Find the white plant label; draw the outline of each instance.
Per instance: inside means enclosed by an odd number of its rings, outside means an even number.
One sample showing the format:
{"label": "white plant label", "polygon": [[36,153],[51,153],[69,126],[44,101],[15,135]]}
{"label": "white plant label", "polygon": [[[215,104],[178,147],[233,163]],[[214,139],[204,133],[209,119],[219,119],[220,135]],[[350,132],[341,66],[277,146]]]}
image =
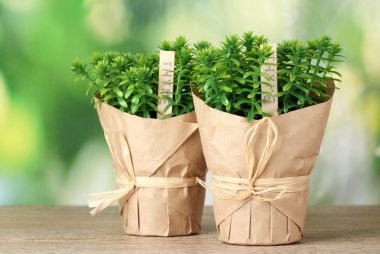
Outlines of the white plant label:
{"label": "white plant label", "polygon": [[160,97],[158,104],[158,109],[157,118],[160,119],[167,115],[172,113],[172,109],[170,106],[164,114],[163,112],[166,107],[169,103],[168,99],[163,96],[173,98],[173,89],[174,73],[175,55],[175,51],[160,51],[159,70],[158,96]]}
{"label": "white plant label", "polygon": [[277,86],[277,43],[271,44],[273,53],[267,60],[265,64],[261,68],[261,72],[266,74],[267,77],[262,76],[260,80],[270,83],[270,87],[266,84],[261,84],[261,90],[264,92],[270,92],[272,95],[266,94],[261,94],[262,104],[262,111],[269,114],[273,116],[278,115],[277,111],[278,107],[278,97],[276,96],[278,91]]}

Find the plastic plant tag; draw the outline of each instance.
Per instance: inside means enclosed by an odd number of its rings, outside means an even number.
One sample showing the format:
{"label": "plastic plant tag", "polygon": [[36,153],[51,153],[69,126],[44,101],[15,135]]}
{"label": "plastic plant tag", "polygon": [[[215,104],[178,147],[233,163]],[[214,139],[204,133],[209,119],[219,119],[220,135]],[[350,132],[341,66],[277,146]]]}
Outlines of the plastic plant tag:
{"label": "plastic plant tag", "polygon": [[158,97],[159,96],[157,118],[160,119],[164,118],[166,115],[170,115],[172,112],[172,107],[167,108],[169,104],[168,98],[173,98],[173,85],[174,77],[175,55],[175,51],[160,51],[159,72]]}
{"label": "plastic plant tag", "polygon": [[262,111],[271,115],[272,116],[278,115],[277,111],[278,107],[278,98],[276,97],[277,91],[277,43],[271,44],[273,53],[268,59],[265,65],[262,66],[261,71],[263,73],[267,76],[262,76],[260,80],[270,83],[271,87],[266,84],[262,84],[261,87],[262,92],[268,92],[271,94],[261,94],[262,100]]}

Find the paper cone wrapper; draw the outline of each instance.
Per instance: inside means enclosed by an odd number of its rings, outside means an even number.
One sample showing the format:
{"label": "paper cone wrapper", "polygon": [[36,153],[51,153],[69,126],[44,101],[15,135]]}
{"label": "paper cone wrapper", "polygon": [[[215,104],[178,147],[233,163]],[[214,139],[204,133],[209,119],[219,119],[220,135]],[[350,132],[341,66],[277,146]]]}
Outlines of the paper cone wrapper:
{"label": "paper cone wrapper", "polygon": [[[195,112],[188,113],[183,115],[162,120],[143,118],[125,113],[104,103],[98,103],[97,110],[101,124],[105,132],[106,139],[112,154],[113,164],[117,179],[117,188],[122,188],[125,178],[137,177],[162,178],[185,178],[204,177],[206,173],[206,165],[202,151],[201,144]],[[119,200],[120,210],[124,230],[128,234],[150,236],[167,236],[188,235],[198,233],[200,228],[205,196],[205,189],[199,185],[166,188],[133,187],[131,192]]]}
{"label": "paper cone wrapper", "polygon": [[[242,200],[224,199],[215,194],[213,206],[219,240],[226,243],[244,245],[272,245],[285,244],[299,241],[303,233],[308,204],[309,188],[303,190],[286,197],[271,201],[263,201],[252,198]],[[278,138],[271,156],[266,165],[265,169],[259,178],[283,178],[309,175],[314,167],[324,133],[330,109],[332,98],[326,102],[270,118],[277,127],[278,131]],[[196,113],[199,126],[203,150],[208,169],[215,175],[224,177],[247,178],[248,173],[244,140],[245,134],[252,126],[263,120],[257,120],[252,123],[248,123],[246,118],[219,111],[208,106],[197,96],[193,95]],[[266,128],[262,128],[258,132],[253,141],[255,147],[254,152],[256,158],[260,157],[265,143]],[[267,197],[271,195],[262,194]]]}

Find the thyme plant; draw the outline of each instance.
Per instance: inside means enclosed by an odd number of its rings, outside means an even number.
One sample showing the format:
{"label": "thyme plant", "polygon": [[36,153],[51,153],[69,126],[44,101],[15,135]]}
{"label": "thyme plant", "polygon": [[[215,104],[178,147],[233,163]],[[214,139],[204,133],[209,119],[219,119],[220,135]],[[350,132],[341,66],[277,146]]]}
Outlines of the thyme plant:
{"label": "thyme plant", "polygon": [[[148,55],[116,52],[107,52],[103,53],[94,53],[89,61],[82,61],[78,59],[73,61],[71,68],[77,79],[90,81],[87,93],[91,93],[92,97],[96,97],[100,100],[125,112],[147,118],[155,118],[157,113],[157,104],[159,99],[158,92],[158,81],[159,57],[157,53],[153,53]],[[166,117],[180,115],[192,111],[194,108],[190,88],[191,72],[192,70],[191,63],[193,51],[184,37],[178,37],[175,41],[171,42],[165,41],[159,46],[163,50],[171,50],[175,51],[175,61],[173,98],[165,94],[170,104],[164,110],[164,114],[172,105],[172,113]]]}
{"label": "thyme plant", "polygon": [[200,42],[195,44],[195,50],[193,78],[198,90],[204,97],[205,103],[214,108],[230,113],[247,117],[248,121],[259,118],[263,115],[261,105],[261,94],[268,93],[260,91],[261,84],[271,85],[260,79],[261,75],[261,67],[272,53],[270,45],[268,43],[268,39],[262,36],[256,36],[251,32],[247,32],[240,38],[236,35],[228,36],[218,49],[208,43]]}
{"label": "thyme plant", "polygon": [[126,112],[147,118],[151,117],[155,117],[157,109],[157,101],[159,98],[157,94],[158,86],[158,55],[154,54],[146,55],[115,52],[107,52],[103,53],[94,53],[89,61],[81,61],[77,59],[73,61],[71,68],[78,79],[89,81],[88,91],[101,101],[117,108],[124,112]]}
{"label": "thyme plant", "polygon": [[[222,111],[246,117],[249,122],[270,115],[262,111],[262,105],[261,94],[270,94],[270,92],[261,92],[261,85],[271,86],[268,82],[262,81],[260,77],[267,77],[261,70],[269,56],[273,53],[266,37],[255,35],[251,32],[246,32],[240,38],[236,35],[227,36],[224,42],[218,47],[214,47],[210,43],[202,41],[194,44],[195,51],[193,62],[193,79],[200,94],[204,97],[205,103],[212,107]],[[336,70],[335,64],[342,61],[341,47],[327,36],[323,36],[319,39],[311,40],[306,43],[295,40],[285,40],[278,45],[277,53],[278,85],[278,94],[274,95],[278,97],[279,104],[278,113],[280,114],[299,109],[326,101],[331,97],[327,92],[327,80],[341,81],[335,77],[341,75]]]}
{"label": "thyme plant", "polygon": [[[222,111],[246,117],[248,121],[270,115],[262,111],[262,95],[271,93],[261,91],[261,85],[271,86],[261,77],[267,77],[265,73],[261,73],[261,68],[273,52],[267,38],[263,36],[255,35],[251,32],[246,32],[240,37],[236,35],[227,36],[225,40],[217,47],[206,41],[197,41],[192,47],[182,35],[173,41],[163,41],[159,47],[162,50],[175,51],[175,63],[173,89],[173,94],[163,95],[169,102],[163,113],[172,107],[172,113],[167,117],[179,115],[192,111],[194,107],[191,94],[190,83],[194,83],[207,105]],[[146,55],[115,52],[94,53],[91,59],[87,61],[74,60],[71,67],[77,78],[90,81],[88,91],[100,100],[125,112],[148,118],[155,118],[157,111],[158,93],[158,70],[159,58],[157,53]],[[340,73],[336,71],[336,63],[342,61],[342,48],[330,38],[325,35],[318,39],[310,40],[305,43],[298,40],[285,40],[278,45],[277,52],[277,65],[278,91],[277,95],[279,104],[278,113],[282,114],[326,101],[331,97],[327,92],[327,80],[339,81]]]}
{"label": "thyme plant", "polygon": [[279,114],[284,113],[320,103],[327,100],[331,97],[327,92],[327,80],[341,81],[336,76],[340,77],[342,75],[336,69],[335,63],[342,61],[342,49],[339,44],[332,42],[332,39],[323,35],[320,39],[310,40],[306,43],[303,43],[298,40],[286,40],[279,44],[278,51],[278,87],[280,92],[278,93],[279,101]]}
{"label": "thyme plant", "polygon": [[191,74],[192,70],[192,66],[193,50],[184,36],[180,36],[172,42],[168,41],[163,41],[159,47],[162,50],[175,52],[175,64],[174,73],[173,92],[172,96],[164,95],[164,96],[169,102],[169,103],[164,110],[165,113],[169,107],[172,107],[172,115],[180,115],[192,111],[194,108],[191,91],[190,84],[192,78]]}

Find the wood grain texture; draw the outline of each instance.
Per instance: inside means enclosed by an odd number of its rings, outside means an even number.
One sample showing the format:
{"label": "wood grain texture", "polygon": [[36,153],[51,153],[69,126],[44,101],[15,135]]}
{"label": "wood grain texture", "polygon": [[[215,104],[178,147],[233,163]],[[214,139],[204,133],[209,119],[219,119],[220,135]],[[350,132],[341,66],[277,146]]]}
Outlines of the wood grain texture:
{"label": "wood grain texture", "polygon": [[295,244],[279,246],[235,246],[222,243],[217,240],[215,225],[211,208],[206,206],[202,224],[203,228],[201,234],[183,237],[142,237],[125,235],[122,230],[117,208],[111,207],[95,217],[89,216],[89,209],[85,207],[17,206],[1,206],[0,211],[0,253],[380,253],[380,206],[323,206],[310,208],[306,224],[306,230],[301,242]]}

